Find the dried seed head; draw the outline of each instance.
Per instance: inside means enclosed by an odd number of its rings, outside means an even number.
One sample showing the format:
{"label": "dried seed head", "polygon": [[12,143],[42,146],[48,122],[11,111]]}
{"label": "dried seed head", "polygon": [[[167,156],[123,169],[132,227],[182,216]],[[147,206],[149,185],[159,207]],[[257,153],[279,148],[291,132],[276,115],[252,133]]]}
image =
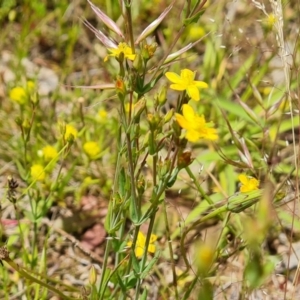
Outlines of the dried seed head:
{"label": "dried seed head", "polygon": [[4,246],[0,247],[0,261],[5,260],[9,258],[9,253],[6,247],[7,246]]}

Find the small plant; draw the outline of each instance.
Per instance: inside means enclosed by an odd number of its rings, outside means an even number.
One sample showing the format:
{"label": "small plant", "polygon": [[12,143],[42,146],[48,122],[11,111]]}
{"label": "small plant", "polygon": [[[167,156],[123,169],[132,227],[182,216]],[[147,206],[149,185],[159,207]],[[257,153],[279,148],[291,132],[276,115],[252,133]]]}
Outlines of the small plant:
{"label": "small plant", "polygon": [[[297,197],[298,166],[295,128],[299,126],[297,100],[292,91],[297,89],[297,81],[291,77],[291,65],[296,71],[299,58],[294,50],[293,63],[289,61],[284,33],[283,13],[280,1],[270,1],[270,7],[255,0],[247,10],[238,8],[231,17],[231,6],[211,1],[153,1],[87,1],[71,4],[67,2],[40,4],[35,1],[3,3],[0,19],[9,21],[3,33],[15,42],[14,59],[0,58],[0,66],[6,80],[6,68],[12,68],[15,76],[5,84],[6,98],[1,105],[0,116],[4,120],[0,126],[3,147],[0,151],[1,171],[7,178],[1,200],[0,298],[21,297],[25,299],[44,300],[56,295],[60,299],[211,299],[228,298],[229,288],[239,285],[234,292],[242,299],[252,297],[262,286],[270,288],[270,274],[274,273],[279,232],[289,232],[288,243],[296,239],[300,225],[295,215],[295,205],[290,215],[280,206]],[[40,70],[49,65],[60,74],[46,77],[62,83],[48,93],[42,92],[44,78]],[[278,54],[282,63],[283,81],[269,86]],[[77,16],[87,15],[81,32]],[[252,32],[254,19],[257,31],[249,39],[248,32]],[[285,286],[280,292],[283,298],[288,298]],[[263,18],[257,21],[256,10],[262,13]],[[270,50],[276,39],[278,50]],[[28,63],[24,56],[31,55],[32,64]],[[77,250],[84,254],[88,261],[78,256]],[[90,43],[95,35],[96,43]]]}

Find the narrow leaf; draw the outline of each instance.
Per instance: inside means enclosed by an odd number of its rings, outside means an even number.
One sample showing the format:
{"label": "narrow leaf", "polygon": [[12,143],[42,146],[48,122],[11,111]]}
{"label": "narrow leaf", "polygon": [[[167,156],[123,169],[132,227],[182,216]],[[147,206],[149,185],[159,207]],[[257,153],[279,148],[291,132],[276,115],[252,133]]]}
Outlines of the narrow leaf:
{"label": "narrow leaf", "polygon": [[83,20],[84,25],[88,27],[95,35],[101,42],[106,48],[117,48],[117,44],[107,37],[104,33],[99,30],[98,30],[86,20]]}
{"label": "narrow leaf", "polygon": [[124,39],[125,39],[123,34],[120,29],[115,22],[111,19],[105,14],[89,0],[88,1],[91,6],[91,7],[96,14],[101,20],[105,25],[117,34]]}
{"label": "narrow leaf", "polygon": [[172,8],[175,1],[173,1],[171,5],[165,9],[163,13],[154,21],[148,26],[145,29],[140,35],[135,42],[135,44],[138,44],[153,32],[159,25]]}

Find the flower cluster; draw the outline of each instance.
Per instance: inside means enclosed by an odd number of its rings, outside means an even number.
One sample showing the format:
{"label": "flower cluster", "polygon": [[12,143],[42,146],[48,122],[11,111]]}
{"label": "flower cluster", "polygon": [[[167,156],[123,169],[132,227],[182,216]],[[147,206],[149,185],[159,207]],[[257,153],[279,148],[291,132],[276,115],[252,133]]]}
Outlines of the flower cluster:
{"label": "flower cluster", "polygon": [[[211,123],[207,123],[204,116],[196,114],[192,106],[188,104],[183,104],[182,109],[182,115],[178,113],[175,114],[176,120],[180,126],[182,128],[186,130],[185,137],[188,141],[192,142],[196,142],[200,139],[212,140],[213,141],[218,139],[218,137],[216,129],[212,128],[213,124]],[[199,89],[208,87],[207,83],[200,81],[195,81],[195,75],[196,73],[188,69],[182,69],[180,76],[173,72],[168,72],[165,74],[168,80],[172,83],[170,86],[171,89],[179,91],[185,91],[190,99],[196,101],[200,101],[200,93]]]}

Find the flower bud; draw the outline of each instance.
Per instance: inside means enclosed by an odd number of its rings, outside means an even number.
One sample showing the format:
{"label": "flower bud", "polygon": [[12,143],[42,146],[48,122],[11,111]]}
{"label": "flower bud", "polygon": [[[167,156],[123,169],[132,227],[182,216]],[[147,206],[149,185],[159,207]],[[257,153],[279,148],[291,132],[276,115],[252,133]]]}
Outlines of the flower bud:
{"label": "flower bud", "polygon": [[145,185],[146,187],[145,179],[143,175],[141,175],[138,180],[137,183],[137,187],[138,193],[139,195],[143,195],[143,194],[145,190]]}
{"label": "flower bud", "polygon": [[165,124],[169,122],[172,118],[174,114],[174,110],[172,107],[172,109],[168,111],[166,115],[164,117],[164,122]]}
{"label": "flower bud", "polygon": [[177,165],[179,169],[185,168],[190,165],[193,161],[194,160],[191,156],[191,151],[187,150],[183,151],[185,152],[179,153],[177,160]]}
{"label": "flower bud", "polygon": [[143,98],[139,100],[134,106],[134,118],[137,119],[138,119],[144,110],[146,106],[146,102],[145,98]]}
{"label": "flower bud", "polygon": [[94,265],[92,265],[89,272],[89,281],[90,285],[94,285],[96,283],[97,279],[97,273],[95,268]]}
{"label": "flower bud", "polygon": [[119,97],[123,99],[126,93],[126,87],[124,82],[122,78],[118,77],[120,78],[117,78],[115,85],[116,91]]}
{"label": "flower bud", "polygon": [[30,120],[29,122],[28,118],[25,118],[22,123],[22,127],[26,129],[30,128]]}
{"label": "flower bud", "polygon": [[141,71],[142,67],[142,58],[140,54],[136,54],[135,57],[134,61],[133,62],[133,66],[135,70],[140,71]]}

